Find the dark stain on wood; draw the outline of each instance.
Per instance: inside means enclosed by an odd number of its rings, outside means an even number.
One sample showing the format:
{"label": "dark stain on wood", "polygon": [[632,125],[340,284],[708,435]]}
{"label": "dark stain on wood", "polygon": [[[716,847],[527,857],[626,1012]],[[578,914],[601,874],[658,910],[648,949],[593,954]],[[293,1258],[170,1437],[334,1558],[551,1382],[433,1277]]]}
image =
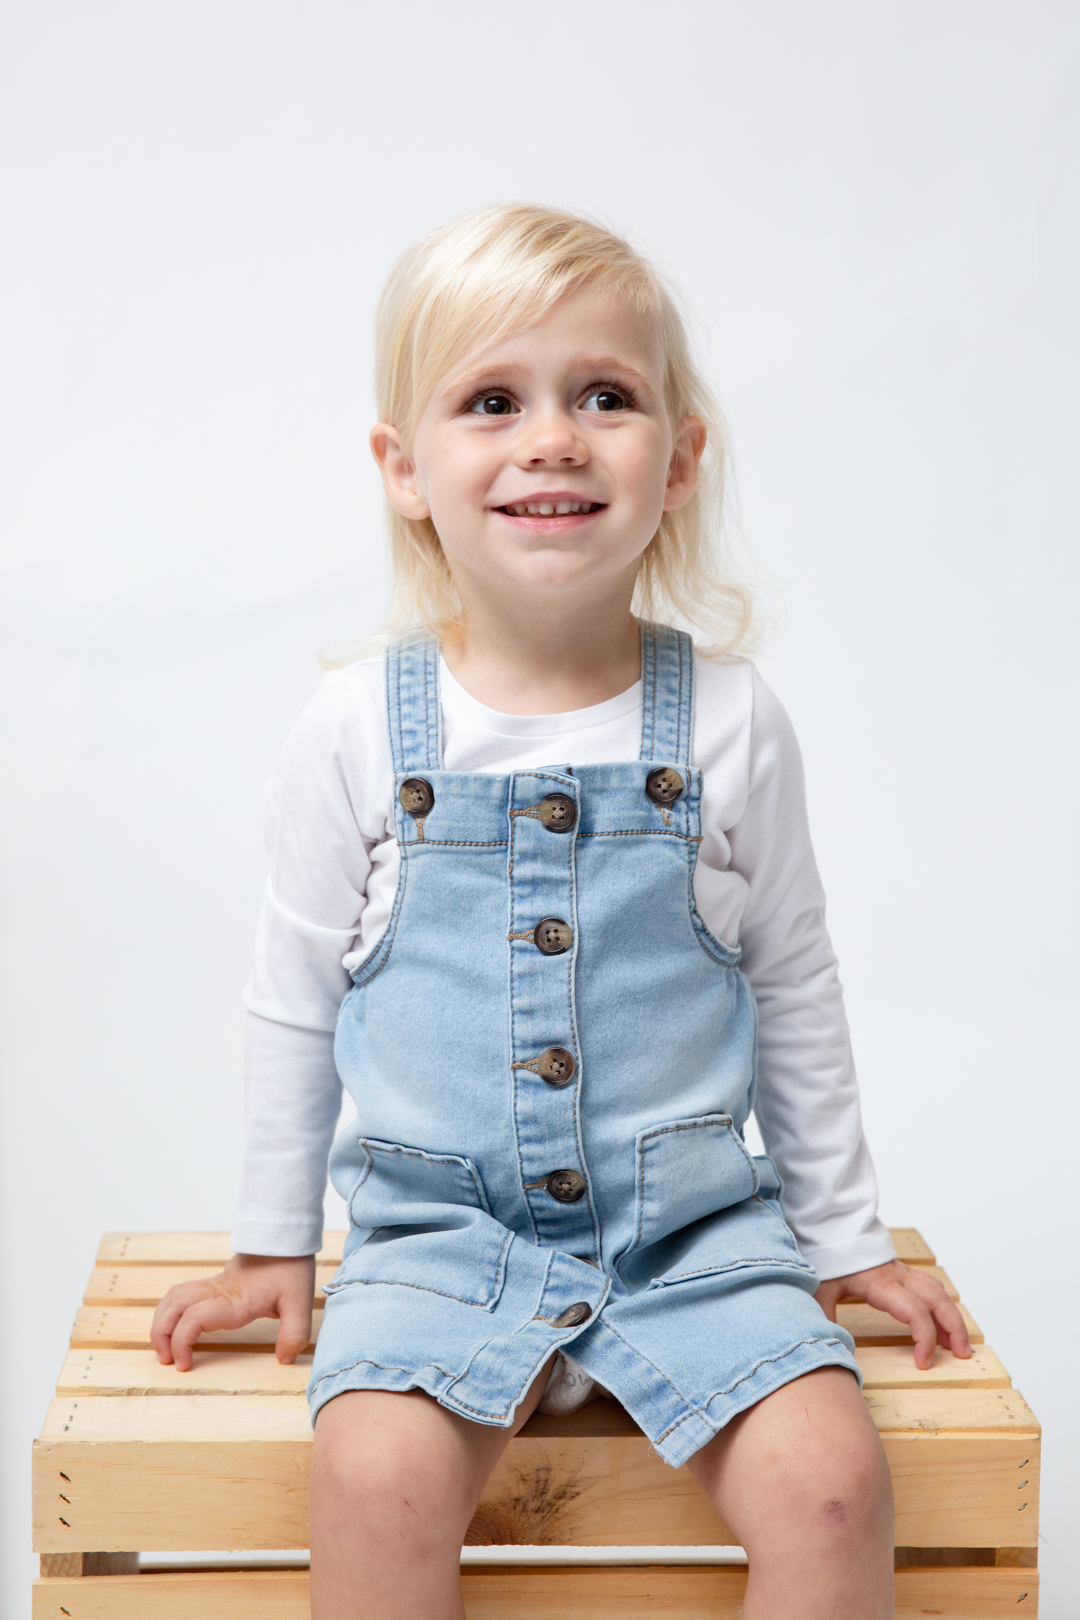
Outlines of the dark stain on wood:
{"label": "dark stain on wood", "polygon": [[574,1504],[597,1480],[584,1476],[580,1468],[558,1471],[549,1463],[540,1463],[531,1469],[516,1472],[514,1486],[498,1499],[481,1502],[467,1532],[465,1543],[471,1546],[500,1545],[539,1545],[566,1544],[574,1539]]}

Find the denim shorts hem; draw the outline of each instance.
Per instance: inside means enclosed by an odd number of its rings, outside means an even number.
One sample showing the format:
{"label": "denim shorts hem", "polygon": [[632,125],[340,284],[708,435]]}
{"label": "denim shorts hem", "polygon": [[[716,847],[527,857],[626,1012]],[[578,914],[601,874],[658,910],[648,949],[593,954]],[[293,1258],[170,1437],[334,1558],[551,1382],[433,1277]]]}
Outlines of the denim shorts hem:
{"label": "denim shorts hem", "polygon": [[399,1393],[420,1389],[442,1403],[447,1404],[442,1398],[444,1392],[456,1379],[458,1375],[429,1364],[416,1370],[380,1364],[369,1360],[361,1360],[324,1376],[309,1386],[310,1419],[313,1428],[319,1412],[331,1400],[341,1394],[354,1391],[376,1391]]}
{"label": "denim shorts hem", "polygon": [[758,1363],[732,1386],[711,1396],[702,1409],[692,1411],[653,1441],[654,1447],[664,1461],[675,1467],[681,1466],[735,1417],[791,1381],[821,1367],[840,1366],[852,1372],[862,1388],[862,1373],[854,1356],[841,1339],[815,1339],[798,1342],[787,1350]]}

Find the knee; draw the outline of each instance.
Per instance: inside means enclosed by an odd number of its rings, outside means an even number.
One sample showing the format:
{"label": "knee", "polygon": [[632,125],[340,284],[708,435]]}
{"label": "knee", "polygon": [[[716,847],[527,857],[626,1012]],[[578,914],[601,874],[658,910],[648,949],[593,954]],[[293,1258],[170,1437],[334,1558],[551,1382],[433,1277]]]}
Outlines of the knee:
{"label": "knee", "polygon": [[390,1541],[400,1549],[410,1547],[417,1552],[436,1550],[445,1541],[461,1546],[453,1482],[444,1476],[437,1460],[405,1442],[402,1435],[375,1425],[360,1424],[317,1426],[312,1461],[311,1488],[312,1519],[319,1524],[384,1544]]}
{"label": "knee", "polygon": [[869,1424],[865,1431],[822,1437],[796,1444],[784,1459],[776,1483],[777,1495],[809,1541],[839,1549],[881,1540],[891,1546],[893,1531],[893,1498],[891,1477],[880,1438]]}

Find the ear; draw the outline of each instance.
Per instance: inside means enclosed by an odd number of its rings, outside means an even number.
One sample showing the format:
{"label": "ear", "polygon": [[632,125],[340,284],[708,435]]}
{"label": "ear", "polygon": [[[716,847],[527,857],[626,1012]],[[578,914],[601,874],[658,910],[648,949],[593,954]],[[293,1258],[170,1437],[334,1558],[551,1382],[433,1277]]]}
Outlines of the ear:
{"label": "ear", "polygon": [[675,510],[686,504],[693,494],[697,486],[699,463],[705,447],[707,435],[705,426],[695,419],[689,419],[683,423],[676,436],[669,467],[664,502],[664,510]]}
{"label": "ear", "polygon": [[372,452],[379,466],[387,498],[396,510],[406,519],[421,520],[430,517],[430,508],[418,481],[414,464],[407,454],[401,430],[388,423],[380,423],[371,431],[370,442]]}

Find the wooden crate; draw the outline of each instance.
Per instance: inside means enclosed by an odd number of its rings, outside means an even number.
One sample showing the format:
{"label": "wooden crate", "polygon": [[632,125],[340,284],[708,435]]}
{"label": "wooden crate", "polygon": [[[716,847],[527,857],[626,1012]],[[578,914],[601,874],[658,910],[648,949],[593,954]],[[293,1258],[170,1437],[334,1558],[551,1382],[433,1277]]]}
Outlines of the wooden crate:
{"label": "wooden crate", "polygon": [[[308,1546],[307,1487],[311,1434],[304,1395],[311,1355],[283,1368],[272,1354],[276,1322],[207,1335],[188,1375],[159,1365],[147,1341],[154,1304],[175,1280],[214,1273],[228,1256],[227,1235],[217,1233],[107,1234],[72,1331],[71,1344],[34,1457],[34,1527],[43,1572],[34,1589],[33,1620],[202,1620],[208,1615],[297,1620],[308,1613],[306,1568],[186,1569],[138,1573],[137,1552],[302,1550]],[[888,1454],[896,1495],[897,1615],[971,1620],[1037,1610],[1038,1423],[969,1316],[974,1358],[961,1362],[939,1349],[929,1372],[917,1371],[904,1326],[866,1306],[848,1306],[839,1315],[856,1340],[867,1400]],[[536,1414],[508,1447],[484,1494],[469,1539],[475,1548],[495,1544],[560,1548],[719,1548],[735,1541],[684,1469],[669,1469],[619,1405],[602,1399],[563,1420]],[[462,1573],[468,1620],[529,1620],[556,1610],[596,1620],[646,1613],[719,1620],[738,1614],[746,1570],[717,1564],[563,1564],[467,1564]],[[957,1294],[918,1232],[901,1228],[892,1234],[902,1259],[933,1271]],[[343,1233],[330,1233],[319,1260],[320,1284],[338,1264]]]}

